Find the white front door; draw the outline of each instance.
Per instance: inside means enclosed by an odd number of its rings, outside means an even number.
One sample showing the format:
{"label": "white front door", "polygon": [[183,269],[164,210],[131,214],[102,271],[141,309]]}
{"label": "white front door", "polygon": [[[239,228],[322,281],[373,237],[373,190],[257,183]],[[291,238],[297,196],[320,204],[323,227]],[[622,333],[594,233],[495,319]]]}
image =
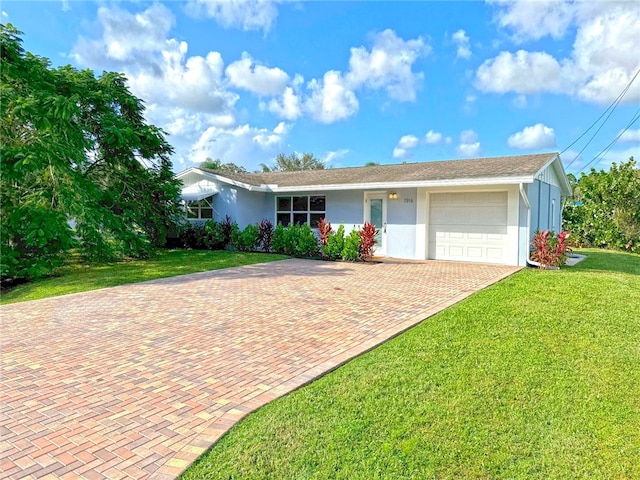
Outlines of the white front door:
{"label": "white front door", "polygon": [[386,192],[366,192],[365,195],[364,222],[369,222],[373,224],[378,231],[374,253],[378,256],[386,256],[386,247],[387,237],[386,233],[387,223],[387,199]]}

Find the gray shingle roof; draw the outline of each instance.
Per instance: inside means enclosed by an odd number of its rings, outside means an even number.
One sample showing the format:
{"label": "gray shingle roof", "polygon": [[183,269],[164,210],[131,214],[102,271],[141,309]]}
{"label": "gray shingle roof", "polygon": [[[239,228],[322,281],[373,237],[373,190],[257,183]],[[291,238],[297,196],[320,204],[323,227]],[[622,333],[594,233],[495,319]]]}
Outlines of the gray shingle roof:
{"label": "gray shingle roof", "polygon": [[342,168],[333,168],[321,170],[236,174],[205,169],[205,170],[236,181],[254,186],[269,184],[281,187],[289,187],[321,185],[343,185],[356,184],[410,182],[501,177],[520,177],[533,176],[547,163],[558,155],[558,153],[539,154],[458,160],[453,160]]}

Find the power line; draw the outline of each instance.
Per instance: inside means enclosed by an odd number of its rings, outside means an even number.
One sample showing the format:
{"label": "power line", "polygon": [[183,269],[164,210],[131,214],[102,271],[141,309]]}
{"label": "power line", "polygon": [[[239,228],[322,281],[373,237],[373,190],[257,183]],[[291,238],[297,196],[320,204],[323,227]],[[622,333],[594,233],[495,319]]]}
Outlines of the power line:
{"label": "power line", "polygon": [[618,140],[640,117],[640,107],[634,115],[630,121],[620,133],[602,150],[586,165],[583,167],[584,169],[588,168],[601,157],[603,158]]}
{"label": "power line", "polygon": [[583,137],[609,112],[609,113],[598,129],[594,133],[587,143],[575,157],[567,164],[565,168],[569,168],[577,159],[580,155],[587,147],[595,137],[615,110],[633,83],[640,73],[640,68],[635,74],[630,81],[618,96],[596,120],[575,140],[562,151],[561,154],[566,151]]}

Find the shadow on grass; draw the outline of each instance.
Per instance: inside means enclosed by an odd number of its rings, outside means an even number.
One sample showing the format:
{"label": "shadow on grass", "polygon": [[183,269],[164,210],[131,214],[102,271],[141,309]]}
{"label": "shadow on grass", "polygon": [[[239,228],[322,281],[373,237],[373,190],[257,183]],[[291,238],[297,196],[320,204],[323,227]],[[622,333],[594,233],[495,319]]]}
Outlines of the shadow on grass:
{"label": "shadow on grass", "polygon": [[593,249],[576,249],[575,253],[587,256],[587,258],[573,267],[563,267],[562,270],[566,272],[582,272],[591,270],[624,273],[636,275],[640,275],[640,255],[630,253]]}

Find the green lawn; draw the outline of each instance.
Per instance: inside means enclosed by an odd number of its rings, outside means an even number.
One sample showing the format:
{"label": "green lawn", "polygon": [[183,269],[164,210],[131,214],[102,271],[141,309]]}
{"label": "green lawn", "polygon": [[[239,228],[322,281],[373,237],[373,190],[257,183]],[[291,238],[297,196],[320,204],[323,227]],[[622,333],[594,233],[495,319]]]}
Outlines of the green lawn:
{"label": "green lawn", "polygon": [[184,474],[183,479],[320,479],[481,478],[528,479],[533,478],[640,479],[640,256],[587,249],[588,259],[577,266],[555,271],[524,270],[433,317],[426,322],[305,387],[262,408],[238,424]]}
{"label": "green lawn", "polygon": [[185,274],[220,269],[283,259],[288,257],[279,255],[255,253],[246,253],[222,251],[179,250],[160,250],[152,259],[115,263],[106,265],[94,266],[77,263],[60,269],[57,276],[41,279],[18,286],[0,296],[0,304],[31,300],[79,292]]}

